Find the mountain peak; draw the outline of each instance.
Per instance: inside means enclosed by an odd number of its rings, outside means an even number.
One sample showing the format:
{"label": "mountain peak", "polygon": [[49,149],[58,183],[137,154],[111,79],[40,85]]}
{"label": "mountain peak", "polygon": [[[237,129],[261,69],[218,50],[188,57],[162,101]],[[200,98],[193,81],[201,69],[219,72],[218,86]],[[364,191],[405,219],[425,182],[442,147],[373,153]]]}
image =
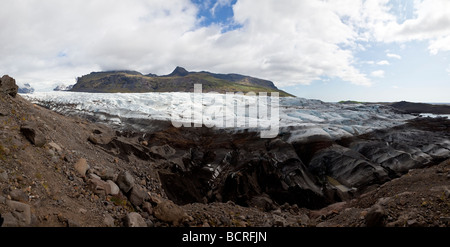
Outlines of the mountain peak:
{"label": "mountain peak", "polygon": [[189,74],[189,73],[185,68],[178,66],[177,66],[174,71],[170,74],[168,75],[171,76],[185,76]]}

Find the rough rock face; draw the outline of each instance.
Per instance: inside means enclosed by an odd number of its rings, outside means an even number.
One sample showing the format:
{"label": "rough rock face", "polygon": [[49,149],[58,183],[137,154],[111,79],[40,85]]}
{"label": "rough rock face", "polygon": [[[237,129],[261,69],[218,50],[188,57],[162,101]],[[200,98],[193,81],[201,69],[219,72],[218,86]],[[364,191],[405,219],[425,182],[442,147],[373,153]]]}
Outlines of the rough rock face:
{"label": "rough rock face", "polygon": [[[289,143],[285,141],[289,136],[280,137],[270,140],[261,139],[254,133],[231,134],[227,132],[208,129],[177,129],[173,127],[137,138],[137,133],[114,138],[107,144],[98,144],[127,162],[132,157],[144,160],[149,160],[155,164],[164,190],[169,199],[180,205],[199,202],[204,203],[232,201],[242,206],[255,205],[266,210],[287,203],[313,209],[321,208],[331,203],[350,199],[386,182],[403,175],[410,170],[434,164],[450,156],[450,135],[448,131],[449,121],[439,120],[430,126],[423,125],[418,118],[406,125],[335,141],[327,140],[304,143]],[[144,201],[138,193],[131,193],[133,205],[141,205]],[[119,186],[126,194],[130,189],[119,181],[126,181],[125,174],[120,174],[118,181]],[[133,143],[130,139],[138,139],[139,145]],[[438,128],[444,131],[430,131]]]}
{"label": "rough rock face", "polygon": [[321,150],[314,156],[309,165],[309,168],[313,174],[317,174],[321,177],[329,176],[340,182],[342,184],[349,188],[354,187],[358,188],[376,183],[382,183],[388,181],[388,172],[379,165],[380,164],[370,162],[365,156],[355,151],[338,145],[332,145],[334,146]]}
{"label": "rough rock face", "polygon": [[[206,129],[201,129],[206,133],[200,138],[193,137],[196,135],[195,131],[187,129],[182,131],[183,135],[175,134],[169,137],[168,132],[177,132],[181,130],[170,128],[168,130],[148,137],[147,142],[159,144],[149,149],[160,154],[151,156],[160,164],[159,175],[168,198],[179,204],[198,202],[222,202],[233,201],[246,207],[254,202],[253,198],[264,194],[269,196],[273,202],[281,205],[287,202],[301,206],[318,207],[325,205],[327,200],[324,195],[321,186],[315,178],[307,169],[299,158],[291,145],[280,139],[268,141],[260,138],[254,133],[234,135],[225,132],[219,133]],[[273,207],[267,204],[268,208]]]}
{"label": "rough rock face", "polygon": [[37,125],[33,123],[27,123],[23,125],[20,128],[21,133],[34,145],[38,147],[41,147],[45,145],[46,143],[46,139],[43,133],[39,129]]}
{"label": "rough rock face", "polygon": [[18,87],[16,84],[16,83],[15,79],[12,78],[7,75],[4,75],[0,80],[0,93],[3,93],[11,95],[13,97],[15,97],[18,91]]}

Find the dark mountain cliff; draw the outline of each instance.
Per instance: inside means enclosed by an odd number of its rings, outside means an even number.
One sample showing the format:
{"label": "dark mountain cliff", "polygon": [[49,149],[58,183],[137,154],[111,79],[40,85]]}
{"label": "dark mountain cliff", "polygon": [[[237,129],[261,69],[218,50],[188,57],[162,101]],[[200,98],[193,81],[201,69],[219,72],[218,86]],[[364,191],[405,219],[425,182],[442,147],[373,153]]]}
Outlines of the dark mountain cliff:
{"label": "dark mountain cliff", "polygon": [[281,96],[293,96],[275,87],[273,82],[248,76],[236,74],[217,74],[205,71],[199,72],[189,72],[185,69],[181,67],[177,67],[170,75],[158,76],[152,74],[144,75],[139,72],[126,70],[120,71],[95,72],[79,77],[71,91],[82,92],[111,93],[124,92],[122,93],[159,92],[192,92],[194,88],[194,84],[202,84],[203,92],[210,92],[214,91],[219,93],[232,92],[253,92],[257,93],[262,92],[279,92]]}
{"label": "dark mountain cliff", "polygon": [[407,113],[423,113],[442,114],[450,114],[450,106],[448,105],[440,105],[421,103],[415,103],[403,101],[399,102],[397,102],[390,105],[395,108],[403,111]]}

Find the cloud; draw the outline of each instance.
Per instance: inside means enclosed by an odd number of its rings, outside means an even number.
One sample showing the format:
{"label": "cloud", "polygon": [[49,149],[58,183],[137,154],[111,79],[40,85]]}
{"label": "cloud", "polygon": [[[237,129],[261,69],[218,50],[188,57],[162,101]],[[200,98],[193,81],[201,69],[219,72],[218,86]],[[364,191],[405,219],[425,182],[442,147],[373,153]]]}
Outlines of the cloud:
{"label": "cloud", "polygon": [[412,18],[403,20],[405,21],[399,23],[394,19],[387,18],[384,22],[376,24],[371,27],[374,38],[379,41],[384,42],[394,42],[423,41],[428,41],[429,45],[428,48],[431,54],[436,54],[441,51],[450,51],[450,1],[446,0],[423,0],[419,1],[414,1],[414,10]]}
{"label": "cloud", "polygon": [[391,53],[387,53],[386,56],[390,58],[401,59],[403,58],[400,56],[401,55]]}
{"label": "cloud", "polygon": [[[206,26],[198,14],[203,5],[197,5],[189,0],[138,0],[122,1],[116,0],[78,1],[58,0],[27,0],[21,1],[3,0],[0,17],[0,74],[9,74],[24,82],[29,82],[36,88],[52,87],[56,83],[74,83],[76,77],[96,70],[131,69],[145,73],[168,74],[177,64],[191,70],[205,70],[224,73],[235,72],[273,80],[278,87],[300,84],[310,84],[325,77],[336,78],[357,85],[372,85],[371,77],[380,77],[381,72],[365,75],[357,65],[356,52],[366,50],[373,41],[384,43],[395,42],[403,43],[414,40],[425,40],[429,42],[429,50],[432,54],[450,50],[450,0],[423,0],[414,2],[414,14],[411,19],[399,18],[392,13],[392,3],[388,0],[316,0],[304,1],[238,0],[233,6],[234,16],[229,21],[230,28],[224,23]],[[219,0],[213,5],[209,2],[213,16],[219,7],[232,5],[231,0]],[[386,57],[400,59],[400,55],[388,53]],[[380,65],[389,65],[387,60],[376,63]]]}
{"label": "cloud", "polygon": [[377,70],[372,72],[371,71],[371,76],[373,77],[380,78],[384,78],[385,74],[385,71],[381,70]]}
{"label": "cloud", "polygon": [[[105,0],[90,1],[32,0],[22,1],[4,0],[0,12],[0,35],[7,38],[0,39],[0,73],[9,74],[27,82],[36,83],[35,88],[46,87],[62,82],[74,83],[74,78],[95,70],[132,69],[147,73],[167,74],[177,65],[184,66],[189,70],[208,70],[216,72],[235,72],[273,80],[279,86],[308,84],[325,76],[337,78],[359,85],[371,85],[370,79],[355,66],[353,49],[359,36],[355,26],[342,20],[344,15],[357,15],[351,7],[352,0],[337,9],[330,2],[316,0],[310,1],[258,1],[240,0],[233,6],[234,16],[232,22],[241,28],[224,31],[226,27],[215,24],[203,27],[198,15],[200,7],[188,0],[117,1]],[[216,1],[216,8],[231,1]]]}
{"label": "cloud", "polygon": [[385,60],[384,60],[377,62],[377,65],[390,65],[389,61]]}

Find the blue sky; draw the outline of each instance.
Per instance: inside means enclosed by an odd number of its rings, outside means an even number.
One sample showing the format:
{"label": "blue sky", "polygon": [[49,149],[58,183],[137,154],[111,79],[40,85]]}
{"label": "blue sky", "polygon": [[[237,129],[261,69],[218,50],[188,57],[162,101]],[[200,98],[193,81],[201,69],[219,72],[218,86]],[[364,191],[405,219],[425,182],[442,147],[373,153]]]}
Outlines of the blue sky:
{"label": "blue sky", "polygon": [[192,71],[206,70],[219,73],[238,73],[271,80],[280,88],[300,97],[320,99],[326,101],[352,100],[365,101],[385,101],[450,102],[450,0],[311,0],[307,1],[287,0],[170,0],[98,0],[94,1],[82,0],[75,1],[61,0],[3,0],[0,12],[0,36],[9,38],[0,40],[0,74],[8,74],[16,79],[19,84],[29,83],[39,91],[51,90],[56,84],[74,84],[77,77],[94,71],[118,69],[130,69],[145,73],[168,74],[178,65]]}

